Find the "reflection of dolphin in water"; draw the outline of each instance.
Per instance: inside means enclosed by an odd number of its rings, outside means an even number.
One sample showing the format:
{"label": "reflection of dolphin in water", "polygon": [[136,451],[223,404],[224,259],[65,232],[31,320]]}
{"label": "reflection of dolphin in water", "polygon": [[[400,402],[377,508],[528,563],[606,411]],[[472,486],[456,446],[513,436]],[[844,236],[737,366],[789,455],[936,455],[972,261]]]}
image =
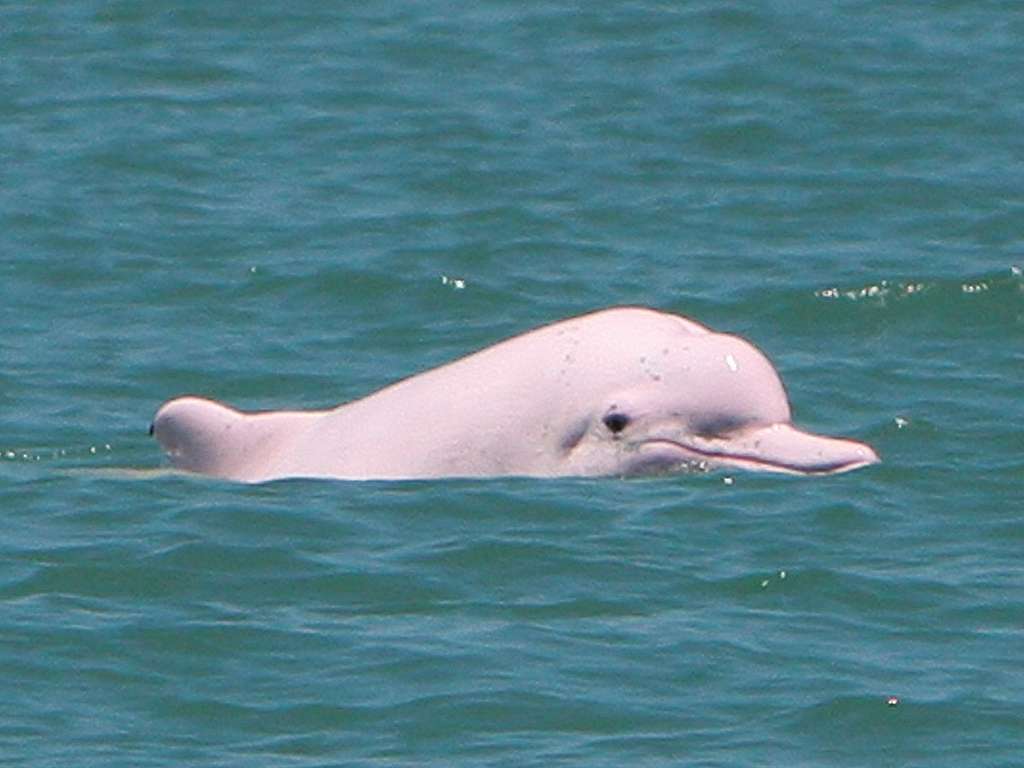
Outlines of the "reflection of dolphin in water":
{"label": "reflection of dolphin in water", "polygon": [[595,312],[530,331],[453,362],[396,383],[366,397],[329,410],[244,413],[209,400],[183,396],[161,406],[150,429],[177,468],[251,483],[289,477],[380,479],[492,476],[576,476],[645,474],[716,466],[806,474],[838,473],[878,462],[877,454],[864,443],[810,434],[793,427],[786,392],[772,364],[752,345],[739,337],[717,333],[682,317],[643,308],[623,307]]}

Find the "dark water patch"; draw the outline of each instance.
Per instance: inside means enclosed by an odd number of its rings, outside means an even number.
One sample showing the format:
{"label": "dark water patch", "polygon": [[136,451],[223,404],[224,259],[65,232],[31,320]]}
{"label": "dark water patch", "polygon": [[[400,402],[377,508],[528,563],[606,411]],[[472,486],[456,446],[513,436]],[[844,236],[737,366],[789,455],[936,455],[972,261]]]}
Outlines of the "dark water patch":
{"label": "dark water patch", "polygon": [[[791,727],[802,736],[815,738],[821,757],[845,760],[854,755],[872,754],[882,761],[894,751],[905,757],[926,760],[937,760],[948,749],[970,748],[974,751],[982,765],[998,765],[985,755],[985,745],[1003,740],[1010,729],[1020,726],[1020,718],[1007,711],[1004,705],[971,699],[918,701],[899,697],[899,705],[889,706],[886,692],[869,697],[837,697],[803,711]],[[965,731],[970,742],[969,748],[964,743]]]}

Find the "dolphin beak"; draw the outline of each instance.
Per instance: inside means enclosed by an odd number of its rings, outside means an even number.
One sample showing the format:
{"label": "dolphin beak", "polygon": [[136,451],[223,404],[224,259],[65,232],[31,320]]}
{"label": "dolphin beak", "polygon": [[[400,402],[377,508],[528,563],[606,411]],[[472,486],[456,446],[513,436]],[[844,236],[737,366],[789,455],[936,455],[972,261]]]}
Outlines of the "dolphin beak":
{"label": "dolphin beak", "polygon": [[845,472],[880,462],[878,454],[868,445],[850,439],[830,437],[803,431],[787,423],[776,423],[731,436],[706,454],[710,460],[717,464],[740,466],[748,469],[773,471],[797,474],[831,474]]}

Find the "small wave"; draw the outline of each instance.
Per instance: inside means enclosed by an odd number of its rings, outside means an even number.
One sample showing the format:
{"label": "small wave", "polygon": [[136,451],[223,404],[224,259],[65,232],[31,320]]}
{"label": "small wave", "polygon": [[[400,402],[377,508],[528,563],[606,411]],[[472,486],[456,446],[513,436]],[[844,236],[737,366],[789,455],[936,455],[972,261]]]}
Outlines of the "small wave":
{"label": "small wave", "polygon": [[830,285],[816,289],[813,294],[816,306],[820,307],[823,303],[834,305],[852,305],[886,313],[898,313],[921,319],[949,319],[983,325],[1024,323],[1024,268],[1013,266],[1007,270],[994,273],[958,278],[928,279],[884,279],[857,285]]}
{"label": "small wave", "polygon": [[[805,283],[774,289],[759,288],[740,295],[726,307],[716,306],[711,314],[727,312],[735,331],[751,333],[766,321],[785,335],[818,334],[827,326],[829,331],[874,332],[893,326],[927,326],[932,334],[948,329],[956,333],[964,329],[1001,329],[1024,327],[1024,267],[1014,266],[1001,271],[956,277],[888,277],[858,282],[814,284]],[[747,326],[736,326],[736,318],[747,318]]]}

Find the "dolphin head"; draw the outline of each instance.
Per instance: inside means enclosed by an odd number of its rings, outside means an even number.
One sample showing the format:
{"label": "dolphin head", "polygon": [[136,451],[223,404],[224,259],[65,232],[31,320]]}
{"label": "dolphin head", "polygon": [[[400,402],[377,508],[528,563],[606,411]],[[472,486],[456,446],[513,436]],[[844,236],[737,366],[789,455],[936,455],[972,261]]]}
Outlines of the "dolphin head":
{"label": "dolphin head", "polygon": [[736,468],[807,475],[840,473],[876,463],[880,458],[869,445],[849,439],[814,434],[793,426],[787,393],[774,367],[756,347],[740,337],[694,329],[691,323],[685,337],[646,351],[632,349],[624,356],[622,381],[627,384],[598,399],[599,406],[565,428],[563,442],[566,462],[572,473],[638,475],[693,469]]}

